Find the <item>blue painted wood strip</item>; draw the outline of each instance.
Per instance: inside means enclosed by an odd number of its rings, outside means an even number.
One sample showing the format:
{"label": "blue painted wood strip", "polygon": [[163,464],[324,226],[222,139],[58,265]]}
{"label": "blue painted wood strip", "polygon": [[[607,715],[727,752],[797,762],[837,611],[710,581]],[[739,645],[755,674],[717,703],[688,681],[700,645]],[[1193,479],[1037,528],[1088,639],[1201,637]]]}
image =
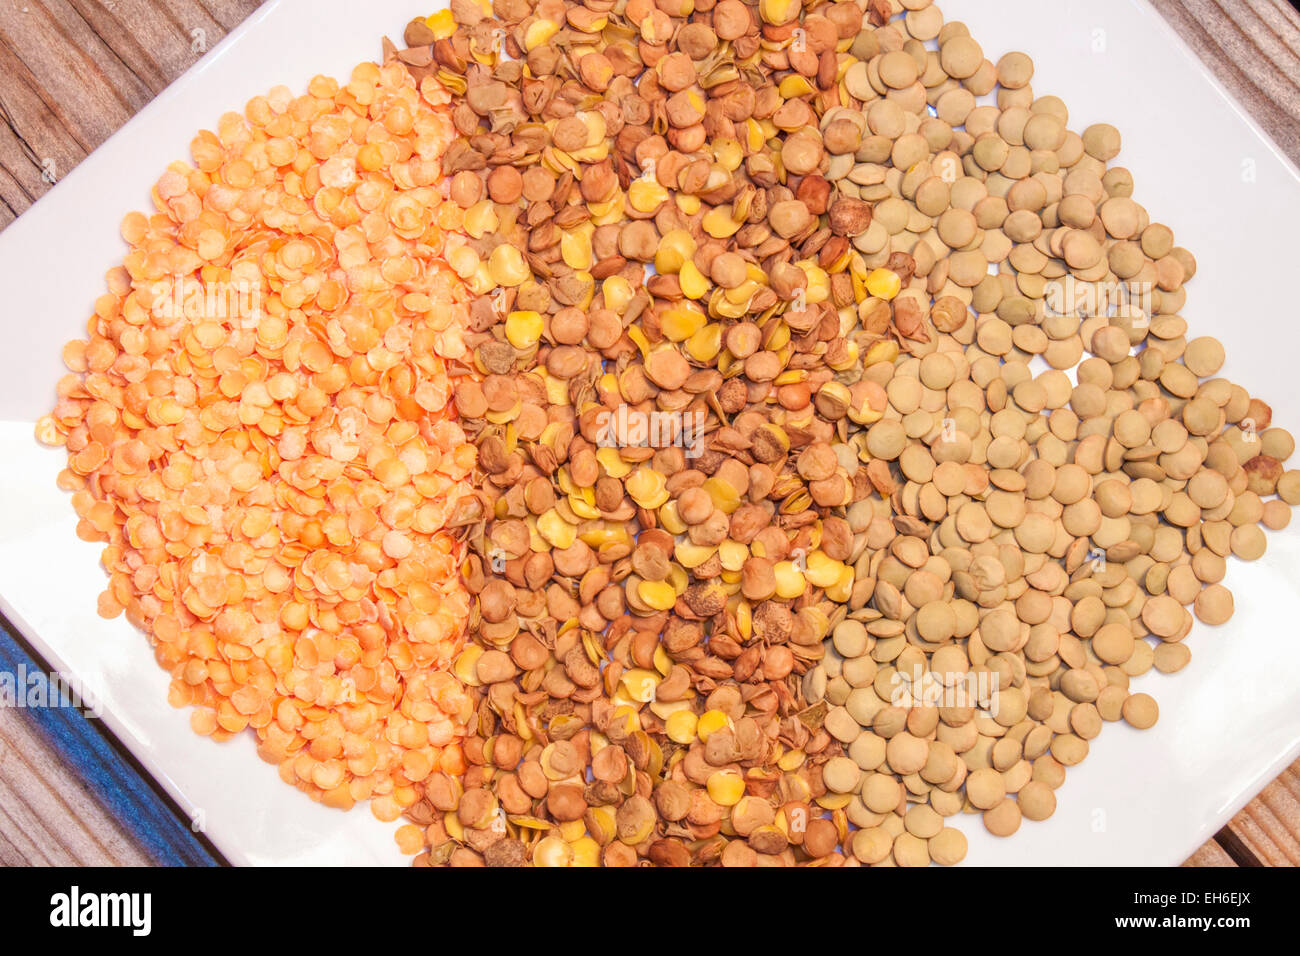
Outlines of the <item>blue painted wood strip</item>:
{"label": "blue painted wood strip", "polygon": [[[115,739],[101,721],[86,718],[78,708],[69,706],[24,707],[24,712],[70,769],[80,775],[96,798],[158,866],[219,866],[225,862],[209,842],[193,832],[188,821],[168,795],[153,783],[132,755]],[[0,673],[13,675],[37,673],[50,674],[52,670],[7,621],[0,617]]]}

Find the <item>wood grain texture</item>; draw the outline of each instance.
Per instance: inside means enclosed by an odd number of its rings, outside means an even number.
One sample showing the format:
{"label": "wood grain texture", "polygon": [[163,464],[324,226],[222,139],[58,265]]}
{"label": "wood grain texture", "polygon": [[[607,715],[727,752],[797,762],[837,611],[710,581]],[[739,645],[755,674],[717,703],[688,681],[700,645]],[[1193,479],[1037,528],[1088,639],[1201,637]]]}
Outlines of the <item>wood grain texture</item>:
{"label": "wood grain texture", "polygon": [[6,0],[0,4],[0,228],[9,223],[90,152],[171,83],[260,5],[259,0]]}
{"label": "wood grain texture", "polygon": [[1190,858],[1182,865],[1185,867],[1233,867],[1237,865],[1222,847],[1216,842],[1212,840],[1204,845]]}
{"label": "wood grain texture", "polygon": [[[0,229],[12,221],[67,172],[258,7],[258,0],[0,0]],[[68,863],[135,865],[148,859],[20,712],[0,709],[0,865]],[[1282,0],[1149,0],[1291,159],[1300,164],[1300,15]],[[1271,784],[1230,823],[1219,840],[1206,843],[1185,866],[1300,865],[1300,766],[1298,762]]]}
{"label": "wood grain texture", "polygon": [[1300,164],[1300,13],[1282,0],[1149,0],[1289,157]]}
{"label": "wood grain texture", "polygon": [[59,760],[55,752],[20,710],[0,708],[0,860],[6,864],[65,865],[142,865],[150,861],[99,802]]}
{"label": "wood grain texture", "polygon": [[[0,861],[57,865],[156,864],[212,867],[221,861],[213,849],[143,772],[139,764],[108,737],[93,708],[85,709],[63,684],[52,690],[48,669],[24,642],[15,638],[11,624],[0,617],[0,673],[5,679],[5,691],[0,709]],[[25,706],[37,702],[35,694],[42,693],[42,707]]]}
{"label": "wood grain texture", "polygon": [[1300,866],[1300,761],[1272,782],[1231,821],[1228,828],[1236,838],[1261,864],[1269,866]]}

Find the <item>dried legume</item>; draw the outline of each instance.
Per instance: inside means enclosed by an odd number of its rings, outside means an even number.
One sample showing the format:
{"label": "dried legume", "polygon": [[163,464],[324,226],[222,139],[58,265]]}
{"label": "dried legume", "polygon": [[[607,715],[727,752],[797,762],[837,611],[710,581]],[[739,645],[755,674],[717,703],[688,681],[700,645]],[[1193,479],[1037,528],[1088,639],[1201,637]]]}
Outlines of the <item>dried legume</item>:
{"label": "dried legume", "polygon": [[[473,703],[448,670],[461,645],[470,599],[457,574],[464,547],[455,534],[475,457],[450,404],[454,381],[466,368],[467,292],[439,255],[464,214],[448,197],[438,157],[454,135],[446,92],[432,79],[418,87],[401,67],[362,64],[345,85],[317,76],[301,97],[279,86],[193,139],[193,164],[173,163],[154,188],[155,215],[128,214],[121,229],[130,249],[95,306],[87,340],[70,342],[54,414],[37,424],[38,438],[66,446],[69,464],[59,483],[72,491],[82,539],[102,542],[110,582],[98,605],[106,618],[122,613],[149,635],[158,662],[172,674],[170,702],[190,708],[195,731],[221,741],[252,726],[263,758],[279,765],[283,779],[333,807],[369,799],[375,815],[390,821],[421,801],[430,774],[464,771],[461,743]],[[405,827],[397,841],[413,853],[424,836]]]}

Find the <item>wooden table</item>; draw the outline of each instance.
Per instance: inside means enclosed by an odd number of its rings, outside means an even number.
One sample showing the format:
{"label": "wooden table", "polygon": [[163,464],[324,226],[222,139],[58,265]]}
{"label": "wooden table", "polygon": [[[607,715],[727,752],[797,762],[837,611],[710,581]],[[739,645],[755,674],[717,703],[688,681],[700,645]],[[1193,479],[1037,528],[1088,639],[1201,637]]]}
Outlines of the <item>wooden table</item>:
{"label": "wooden table", "polygon": [[[0,228],[8,224],[67,172],[260,5],[256,0],[0,0]],[[88,790],[79,774],[70,771],[22,711],[0,708],[0,863],[141,864],[151,857]],[[1300,15],[1282,0],[1150,0],[1285,152],[1300,164]],[[1281,775],[1187,862],[1187,866],[1300,865],[1300,766],[1298,762]]]}

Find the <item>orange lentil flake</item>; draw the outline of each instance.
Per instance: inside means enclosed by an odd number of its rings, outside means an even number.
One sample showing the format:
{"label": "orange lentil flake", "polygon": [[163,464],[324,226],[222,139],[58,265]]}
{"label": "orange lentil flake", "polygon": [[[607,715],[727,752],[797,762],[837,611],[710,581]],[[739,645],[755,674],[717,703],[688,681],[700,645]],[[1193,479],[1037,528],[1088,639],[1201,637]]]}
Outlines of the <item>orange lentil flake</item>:
{"label": "orange lentil flake", "polygon": [[448,404],[453,376],[474,373],[466,364],[467,290],[440,258],[446,236],[462,226],[438,161],[454,135],[446,92],[431,78],[418,88],[403,67],[361,64],[345,87],[318,76],[301,97],[279,86],[193,139],[194,165],[173,163],[153,188],[156,215],[129,214],[121,229],[131,248],[95,304],[86,339],[68,343],[55,411],[36,424],[39,439],[66,446],[69,465],[59,484],[72,491],[82,539],[108,542],[101,559],[112,578],[98,605],[106,618],[123,612],[150,636],[158,662],[171,673],[170,702],[191,707],[192,728],[217,740],[254,728],[262,758],[278,764],[282,778],[332,807],[369,799],[375,816],[392,821],[422,796],[422,782],[433,772],[463,773],[461,742],[473,702],[447,669],[461,647],[470,601],[457,573],[465,554],[456,532],[476,455]]}

